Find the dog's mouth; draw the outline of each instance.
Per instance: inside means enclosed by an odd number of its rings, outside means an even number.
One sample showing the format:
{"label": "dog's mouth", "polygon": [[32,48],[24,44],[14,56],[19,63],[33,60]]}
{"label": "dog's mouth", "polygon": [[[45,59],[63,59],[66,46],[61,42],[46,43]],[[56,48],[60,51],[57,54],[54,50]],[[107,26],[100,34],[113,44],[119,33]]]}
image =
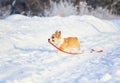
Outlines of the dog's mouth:
{"label": "dog's mouth", "polygon": [[51,41],[54,42],[54,40]]}

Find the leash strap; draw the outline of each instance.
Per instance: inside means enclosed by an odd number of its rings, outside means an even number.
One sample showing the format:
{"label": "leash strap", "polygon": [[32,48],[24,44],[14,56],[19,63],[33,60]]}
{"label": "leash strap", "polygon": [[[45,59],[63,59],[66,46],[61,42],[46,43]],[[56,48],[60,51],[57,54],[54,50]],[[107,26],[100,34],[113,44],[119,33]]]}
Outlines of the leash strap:
{"label": "leash strap", "polygon": [[[48,39],[48,42],[54,47],[58,50],[65,53],[74,55],[79,54],[84,54],[82,53],[75,53],[69,52],[62,50],[55,45],[49,40],[51,39]],[[96,53],[103,52],[103,50],[101,50],[95,51],[94,49],[90,50],[93,51],[89,53],[91,53],[98,52]]]}

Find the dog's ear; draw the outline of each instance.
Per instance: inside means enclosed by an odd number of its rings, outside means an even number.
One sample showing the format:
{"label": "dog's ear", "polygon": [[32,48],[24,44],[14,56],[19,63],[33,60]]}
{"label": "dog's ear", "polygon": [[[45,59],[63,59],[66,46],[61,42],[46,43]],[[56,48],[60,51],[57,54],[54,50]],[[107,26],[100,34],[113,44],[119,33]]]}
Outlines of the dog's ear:
{"label": "dog's ear", "polygon": [[58,34],[60,32],[56,31],[55,34]]}
{"label": "dog's ear", "polygon": [[59,36],[61,36],[61,31],[59,31]]}

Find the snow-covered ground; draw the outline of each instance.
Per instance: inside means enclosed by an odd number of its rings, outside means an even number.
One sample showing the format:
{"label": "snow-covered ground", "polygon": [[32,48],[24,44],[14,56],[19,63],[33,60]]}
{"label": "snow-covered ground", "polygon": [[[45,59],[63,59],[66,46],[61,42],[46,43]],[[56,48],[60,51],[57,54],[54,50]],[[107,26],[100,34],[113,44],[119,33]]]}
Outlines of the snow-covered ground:
{"label": "snow-covered ground", "polygon": [[[0,20],[0,83],[120,83],[120,20],[102,20],[92,16],[77,16],[61,17],[57,16],[53,17],[27,17],[20,15],[13,15],[6,18],[7,19]],[[61,30],[62,32],[62,37],[72,36],[76,36],[78,37],[81,44],[81,47],[82,51],[86,52],[90,50],[92,48],[98,50],[98,49],[102,49],[105,51],[102,53],[87,53],[78,55],[58,54],[56,49],[50,45],[47,41],[51,36],[51,34],[55,32],[57,30]]]}

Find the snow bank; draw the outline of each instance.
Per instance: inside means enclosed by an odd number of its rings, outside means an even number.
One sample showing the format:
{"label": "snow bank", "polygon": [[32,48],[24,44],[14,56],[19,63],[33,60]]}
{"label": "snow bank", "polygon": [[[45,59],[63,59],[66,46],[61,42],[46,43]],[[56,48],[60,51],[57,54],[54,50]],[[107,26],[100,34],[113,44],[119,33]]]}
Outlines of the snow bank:
{"label": "snow bank", "polygon": [[[44,44],[48,41],[45,41],[52,36],[50,35],[57,30],[61,30],[62,32],[62,36],[65,37],[72,36],[76,36],[80,38],[81,40],[81,38],[93,35],[98,34],[101,32],[117,32],[119,31],[118,27],[116,27],[111,23],[107,21],[104,21],[92,16],[81,16],[83,17],[78,16],[62,17],[57,16],[55,17],[41,18],[39,17],[32,17],[32,18],[19,15],[15,15],[11,16],[2,21],[1,29],[6,30],[7,27],[9,33],[13,35],[13,34],[16,35],[18,34],[18,36],[12,38],[13,41],[14,39],[14,44],[18,46],[19,47],[30,47],[41,46],[39,45]],[[16,31],[17,29],[17,33]],[[23,42],[24,40],[24,44]]]}
{"label": "snow bank", "polygon": [[[116,83],[120,82],[119,77],[120,79],[120,42],[120,32],[119,34],[120,28],[120,21],[118,20],[102,20],[92,16],[77,16],[61,17],[57,16],[53,17],[28,17],[20,15],[12,15],[5,19],[1,20],[0,21],[0,48],[1,46],[0,53],[0,83],[89,83],[101,83],[99,82],[105,83],[103,82],[112,83]],[[80,40],[81,45],[81,49],[84,51],[88,51],[92,48],[97,49],[103,49],[104,51],[103,53],[97,54],[99,53],[92,54],[88,53],[80,55],[75,55],[75,56],[64,54],[58,54],[56,53],[56,49],[49,45],[47,41],[51,36],[51,34],[55,32],[57,30],[61,30],[62,32],[62,37],[75,36],[77,36]]]}

